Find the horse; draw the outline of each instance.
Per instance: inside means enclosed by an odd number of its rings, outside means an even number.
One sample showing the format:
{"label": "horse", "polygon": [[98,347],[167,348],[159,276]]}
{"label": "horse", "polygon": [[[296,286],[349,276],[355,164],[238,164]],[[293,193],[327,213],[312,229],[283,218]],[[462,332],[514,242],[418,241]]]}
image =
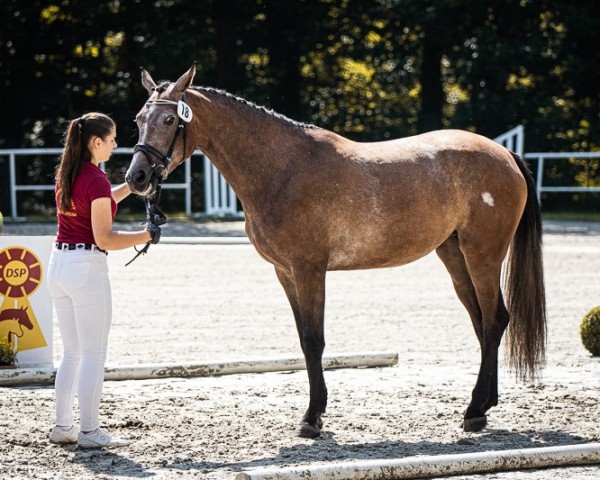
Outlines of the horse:
{"label": "horse", "polygon": [[451,277],[455,291],[468,313],[480,345],[481,361],[476,382],[462,420],[463,431],[480,431],[487,426],[487,411],[498,404],[498,350],[503,334],[507,329],[509,365],[522,380],[536,377],[545,360],[546,332],[546,310],[541,243],[541,215],[532,176],[521,158],[496,142],[471,132],[447,129],[388,141],[365,143],[354,142],[326,129],[296,121],[219,89],[192,86],[195,64],[175,82],[156,83],[144,68],[140,80],[150,96],[136,116],[140,136],[125,177],[131,191],[145,198],[154,196],[162,181],[198,147],[207,155],[232,187],[244,208],[246,233],[260,256],[271,264],[291,306],[307,368],[309,384],[309,404],[296,433],[301,437],[316,438],[322,431],[328,396],[321,363],[324,347],[325,280],[327,271],[391,267],[411,263],[435,250]]}
{"label": "horse", "polygon": [[9,343],[12,343],[12,337],[21,337],[24,335],[23,326],[29,330],[33,330],[34,326],[27,313],[28,307],[22,307],[19,309],[5,309],[0,311],[0,331],[5,331]]}

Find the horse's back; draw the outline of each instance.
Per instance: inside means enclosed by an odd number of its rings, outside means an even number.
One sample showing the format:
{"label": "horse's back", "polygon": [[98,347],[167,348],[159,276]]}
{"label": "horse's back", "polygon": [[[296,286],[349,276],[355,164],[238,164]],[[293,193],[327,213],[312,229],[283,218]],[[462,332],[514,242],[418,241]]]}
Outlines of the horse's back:
{"label": "horse's back", "polygon": [[330,207],[335,213],[326,217],[332,250],[329,259],[330,268],[364,268],[405,264],[420,258],[436,248],[455,232],[460,232],[467,239],[477,231],[483,236],[504,237],[509,241],[521,216],[527,189],[525,182],[514,159],[508,150],[489,139],[472,133],[456,130],[442,130],[397,140],[375,143],[355,143],[350,147],[353,166],[344,173],[340,170],[338,179],[345,179],[345,186]]}
{"label": "horse's back", "polygon": [[313,153],[286,184],[286,188],[272,205],[272,215],[263,210],[258,223],[248,214],[249,235],[263,256],[274,263],[285,258],[294,249],[296,256],[311,263],[323,263],[330,270],[386,267],[405,264],[422,257],[438,247],[454,232],[461,232],[467,239],[479,231],[491,236],[511,236],[521,215],[526,191],[526,184],[511,154],[505,148],[482,136],[457,130],[444,130],[386,142],[362,143],[353,142],[326,131],[310,131],[315,138]]}
{"label": "horse's back", "polygon": [[349,148],[359,150],[363,158],[369,162],[384,163],[389,162],[393,163],[414,162],[429,162],[450,167],[463,163],[469,163],[477,169],[476,165],[485,164],[493,165],[500,168],[507,166],[518,172],[518,168],[509,152],[506,148],[486,137],[468,131],[448,129],[429,132],[417,135],[388,141],[367,143],[359,143],[351,142],[355,145]]}

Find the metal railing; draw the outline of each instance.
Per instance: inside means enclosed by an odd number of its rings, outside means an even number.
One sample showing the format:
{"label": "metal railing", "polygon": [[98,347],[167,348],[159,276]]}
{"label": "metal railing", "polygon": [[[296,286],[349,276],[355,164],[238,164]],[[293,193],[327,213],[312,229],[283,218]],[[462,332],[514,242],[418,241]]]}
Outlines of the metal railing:
{"label": "metal railing", "polygon": [[[543,186],[545,161],[547,160],[576,158],[581,159],[591,159],[600,158],[600,152],[566,152],[562,153],[550,152],[533,152],[524,154],[524,158],[528,160],[537,160],[536,193],[539,201],[543,192],[600,192],[600,186]],[[600,178],[598,178],[596,183],[600,183]]]}
{"label": "metal railing", "polygon": [[[585,159],[593,159],[600,158],[600,152],[569,152],[559,153],[545,152],[523,153],[524,137],[524,127],[520,125],[493,139],[497,142],[521,155],[525,160],[537,160],[536,193],[539,200],[543,192],[600,192],[600,186],[544,186],[544,169],[546,165],[546,160],[562,160],[574,158]],[[204,163],[204,187],[205,213],[212,215],[241,215],[237,208],[237,198],[233,190],[206,156],[201,151],[196,150],[191,157],[203,157]],[[55,185],[38,185],[16,184],[16,158],[33,155],[61,155],[62,149],[58,148],[33,148],[31,149],[8,149],[0,150],[0,155],[9,156],[10,191],[11,207],[10,218],[14,220],[18,219],[17,192],[53,190]],[[192,185],[191,162],[187,160],[184,164],[184,181],[180,183],[165,183],[162,188],[184,190],[185,200],[185,214],[192,215]],[[118,148],[113,151],[114,154],[133,154],[133,148]]]}
{"label": "metal railing", "polygon": [[520,125],[495,138],[493,140],[528,160],[537,160],[536,193],[538,200],[541,200],[541,196],[543,192],[568,192],[572,193],[581,192],[600,192],[600,186],[543,186],[544,174],[545,160],[558,159],[569,159],[576,158],[587,159],[600,158],[600,152],[566,152],[562,153],[548,152],[534,152],[524,154],[524,127]]}
{"label": "metal railing", "polygon": [[[11,213],[10,218],[16,221],[19,217],[18,212],[17,193],[29,191],[43,191],[54,190],[54,184],[30,185],[17,183],[16,165],[17,157],[23,157],[35,155],[53,155],[58,156],[62,154],[62,149],[58,148],[31,148],[29,149],[0,149],[0,155],[8,156],[9,160],[9,173]],[[178,183],[171,183],[167,182],[163,184],[163,189],[179,189],[184,190],[185,200],[185,211],[187,215],[191,215],[191,162],[187,160],[184,164],[184,182]],[[117,155],[122,154],[133,155],[133,148],[116,148],[112,153]],[[191,155],[205,157],[203,153],[197,150]],[[104,171],[104,163],[100,166]]]}
{"label": "metal railing", "polygon": [[516,153],[523,158],[524,148],[524,127],[521,125],[519,125],[492,140],[502,145],[508,149]]}
{"label": "metal railing", "polygon": [[237,197],[234,191],[208,157],[204,156],[204,170],[205,174],[204,181],[205,209],[205,213],[209,215],[241,215],[244,214],[237,209]]}

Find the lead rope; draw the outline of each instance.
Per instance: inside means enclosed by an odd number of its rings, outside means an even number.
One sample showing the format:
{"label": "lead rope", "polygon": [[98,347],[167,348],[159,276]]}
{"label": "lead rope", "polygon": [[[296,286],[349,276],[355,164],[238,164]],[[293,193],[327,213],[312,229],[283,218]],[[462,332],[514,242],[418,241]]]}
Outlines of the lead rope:
{"label": "lead rope", "polygon": [[[141,225],[146,225],[150,223],[153,223],[158,226],[163,225],[166,221],[166,217],[158,207],[158,204],[160,200],[161,187],[158,183],[155,194],[151,197],[145,197],[146,217],[146,221]],[[147,253],[152,242],[147,242],[143,248],[139,250],[134,246],[137,253],[125,266],[130,264],[140,256]]]}

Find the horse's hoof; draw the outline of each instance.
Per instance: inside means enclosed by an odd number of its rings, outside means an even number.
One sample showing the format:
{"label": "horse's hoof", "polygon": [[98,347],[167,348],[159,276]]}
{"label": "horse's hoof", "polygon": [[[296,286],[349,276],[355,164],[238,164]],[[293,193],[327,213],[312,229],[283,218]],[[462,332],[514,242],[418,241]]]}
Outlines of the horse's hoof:
{"label": "horse's hoof", "polygon": [[485,415],[480,417],[476,417],[468,419],[464,418],[463,429],[466,432],[475,432],[480,431],[485,428],[487,424],[487,419]]}
{"label": "horse's hoof", "polygon": [[[299,427],[297,435],[302,438],[315,438],[319,436],[322,430],[317,426],[313,426],[306,422],[303,422]],[[321,424],[322,426],[322,421]]]}

